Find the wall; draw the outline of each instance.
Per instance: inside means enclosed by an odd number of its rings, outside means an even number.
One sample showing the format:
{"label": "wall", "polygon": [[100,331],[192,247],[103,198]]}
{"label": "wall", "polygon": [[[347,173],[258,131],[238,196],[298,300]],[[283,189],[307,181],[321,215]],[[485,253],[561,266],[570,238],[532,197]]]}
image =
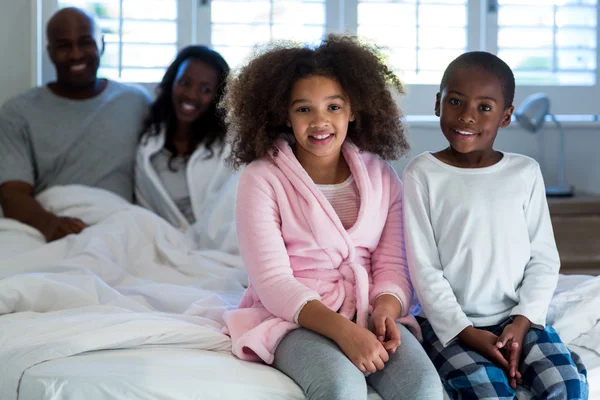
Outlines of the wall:
{"label": "wall", "polygon": [[[566,154],[566,183],[574,186],[577,191],[600,194],[600,158],[597,154],[600,148],[600,123],[565,123],[564,128],[566,136],[565,142]],[[544,125],[541,130],[534,134],[525,131],[514,122],[509,127],[500,131],[496,141],[496,148],[503,151],[524,154],[535,159],[540,163],[546,184],[551,185],[555,184],[558,158],[558,130],[551,124]],[[396,169],[400,173],[412,158],[423,152],[440,150],[448,146],[436,122],[430,123],[412,123],[409,133],[412,149],[408,157],[397,160],[393,164]]]}
{"label": "wall", "polygon": [[33,0],[0,0],[0,105],[16,94],[31,87],[32,78],[31,77],[35,67],[32,58],[34,30],[31,25]]}
{"label": "wall", "polygon": [[[35,29],[32,25],[32,13],[35,0],[0,0],[0,105],[9,98],[31,87],[35,67],[33,58]],[[566,175],[567,183],[573,184],[578,190],[600,194],[600,158],[596,153],[600,147],[600,123],[594,124],[565,124],[567,157],[567,170]],[[547,184],[554,184],[558,145],[556,130],[549,124],[535,135],[524,131],[515,125],[501,131],[497,140],[497,149],[525,154],[538,160],[541,164]],[[394,165],[400,173],[411,158],[425,151],[432,151],[442,149],[447,145],[436,122],[431,123],[415,123],[411,125],[410,132],[412,151],[408,157],[395,162]],[[597,103],[597,98],[588,100]]]}

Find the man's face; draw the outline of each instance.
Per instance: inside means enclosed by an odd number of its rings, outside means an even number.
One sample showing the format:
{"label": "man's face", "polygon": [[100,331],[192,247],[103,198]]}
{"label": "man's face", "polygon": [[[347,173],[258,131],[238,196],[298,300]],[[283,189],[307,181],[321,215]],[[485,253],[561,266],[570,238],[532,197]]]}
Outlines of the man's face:
{"label": "man's face", "polygon": [[48,53],[56,69],[58,83],[67,86],[71,89],[82,89],[95,83],[100,61],[100,57],[103,44],[98,42],[99,38],[95,29],[94,22],[84,15],[73,13],[65,16],[51,26],[48,32]]}

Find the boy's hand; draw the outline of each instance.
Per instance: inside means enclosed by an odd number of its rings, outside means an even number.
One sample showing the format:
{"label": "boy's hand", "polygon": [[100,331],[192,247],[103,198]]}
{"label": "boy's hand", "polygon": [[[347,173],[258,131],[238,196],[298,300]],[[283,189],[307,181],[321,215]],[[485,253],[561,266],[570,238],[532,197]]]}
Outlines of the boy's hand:
{"label": "boy's hand", "polygon": [[505,356],[508,352],[509,372],[509,376],[510,384],[513,389],[516,389],[517,385],[522,383],[521,375],[519,371],[520,356],[521,356],[523,341],[525,336],[531,325],[530,321],[524,316],[519,315],[514,318],[513,322],[505,327],[502,334],[498,338],[496,345],[497,349],[505,349]]}
{"label": "boy's hand", "polygon": [[507,373],[509,373],[509,363],[497,346],[498,341],[498,336],[488,331],[469,326],[459,333],[458,337],[466,346],[484,356],[501,368]]}

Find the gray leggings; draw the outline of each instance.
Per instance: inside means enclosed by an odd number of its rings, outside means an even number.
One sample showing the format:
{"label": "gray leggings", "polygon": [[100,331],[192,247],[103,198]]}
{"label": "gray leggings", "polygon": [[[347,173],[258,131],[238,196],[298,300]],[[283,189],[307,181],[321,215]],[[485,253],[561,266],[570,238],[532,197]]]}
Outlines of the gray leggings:
{"label": "gray leggings", "polygon": [[404,399],[409,400],[443,400],[443,391],[439,375],[418,341],[403,325],[397,323],[401,332],[401,344],[382,370],[369,375],[366,379],[363,373],[348,359],[335,342],[323,336],[303,328],[296,329],[285,336],[276,349],[273,366],[294,380],[303,390],[308,400],[340,400],[367,399],[367,383],[377,390],[384,400]]}

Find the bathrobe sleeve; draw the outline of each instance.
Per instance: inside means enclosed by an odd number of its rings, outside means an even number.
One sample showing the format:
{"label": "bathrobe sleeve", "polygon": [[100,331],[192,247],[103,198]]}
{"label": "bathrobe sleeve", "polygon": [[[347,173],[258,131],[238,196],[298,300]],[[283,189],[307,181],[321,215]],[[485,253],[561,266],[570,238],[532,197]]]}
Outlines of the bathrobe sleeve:
{"label": "bathrobe sleeve", "polygon": [[370,304],[381,294],[393,294],[400,300],[402,307],[402,316],[407,315],[412,297],[412,289],[410,281],[407,261],[404,241],[402,191],[402,183],[394,171],[390,171],[389,175],[384,178],[384,184],[389,185],[390,191],[389,209],[387,213],[387,217],[378,246],[372,254],[371,264],[373,281],[373,287],[370,293]]}
{"label": "bathrobe sleeve", "polygon": [[[290,322],[294,322],[294,318],[308,301],[315,300],[321,300],[319,294],[301,283],[294,277],[281,229],[281,215],[274,187],[270,180],[274,179],[273,172],[269,170],[274,167],[266,162],[252,163],[244,170],[240,179],[236,200],[236,226],[240,249],[244,264],[249,276],[249,281],[260,301],[267,310],[274,315]],[[282,191],[276,192],[282,196]]]}

